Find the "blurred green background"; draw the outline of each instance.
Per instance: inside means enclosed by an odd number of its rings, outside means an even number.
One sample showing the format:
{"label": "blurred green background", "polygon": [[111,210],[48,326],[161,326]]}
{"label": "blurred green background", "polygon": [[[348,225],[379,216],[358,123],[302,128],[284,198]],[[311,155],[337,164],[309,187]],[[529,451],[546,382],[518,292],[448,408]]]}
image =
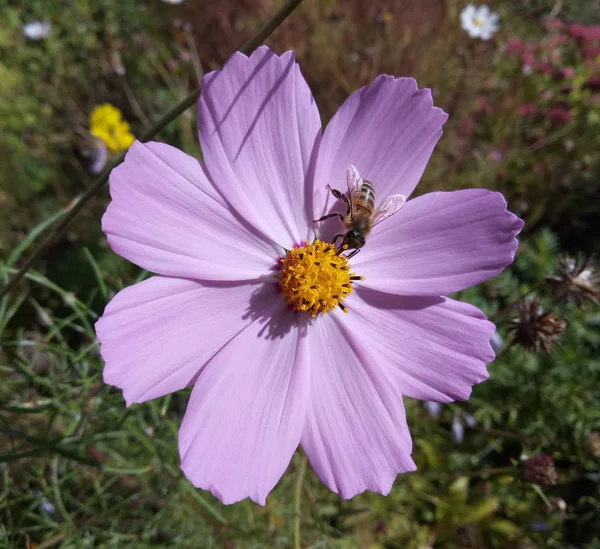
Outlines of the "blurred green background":
{"label": "blurred green background", "polygon": [[[490,366],[491,380],[475,388],[471,401],[436,408],[405,399],[419,472],[399,477],[389,497],[369,493],[344,502],[324,488],[309,470],[298,489],[299,453],[263,508],[246,501],[225,508],[208,493],[194,489],[179,472],[176,435],[188,396],[185,392],[127,409],[119,392],[103,385],[93,323],[113,294],[147,275],[109,251],[99,221],[109,199],[106,188],[98,194],[12,293],[0,301],[0,547],[25,548],[291,547],[299,524],[302,547],[387,549],[464,548],[600,548],[600,313],[597,302],[597,268],[592,255],[600,249],[600,2],[596,0],[530,0],[491,2],[489,7],[500,14],[500,29],[489,42],[470,38],[460,25],[460,12],[468,2],[451,0],[306,0],[266,42],[278,53],[293,48],[325,121],[353,91],[381,73],[416,77],[420,87],[432,87],[435,103],[451,115],[417,192],[485,187],[503,192],[512,210],[527,221],[515,265],[496,278],[459,296],[483,309],[498,325],[496,361]],[[196,87],[200,74],[218,68],[283,4],[275,0],[185,0],[176,6],[161,0],[0,0],[0,274],[4,285],[47,228],[92,184],[94,168],[103,161],[89,121],[95,107],[108,103],[118,108],[137,136]],[[199,157],[194,107],[162,131],[158,138]],[[27,37],[26,25],[33,22],[51,23],[47,37]],[[108,164],[118,155],[107,151]]]}

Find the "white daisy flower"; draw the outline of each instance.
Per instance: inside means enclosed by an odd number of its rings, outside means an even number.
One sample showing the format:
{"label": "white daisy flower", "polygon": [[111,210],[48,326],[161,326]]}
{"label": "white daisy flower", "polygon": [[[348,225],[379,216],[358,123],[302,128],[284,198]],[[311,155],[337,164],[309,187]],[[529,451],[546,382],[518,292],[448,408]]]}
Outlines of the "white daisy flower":
{"label": "white daisy flower", "polygon": [[33,40],[40,40],[46,38],[50,33],[52,29],[51,23],[39,21],[29,23],[25,24],[23,28],[23,32],[26,37]]}
{"label": "white daisy flower", "polygon": [[480,38],[488,41],[499,28],[498,23],[499,19],[499,15],[490,11],[487,5],[476,7],[470,4],[465,7],[461,13],[461,20],[462,28],[473,38]]}
{"label": "white daisy flower", "polygon": [[184,0],[163,0],[163,2],[170,4],[176,5],[181,4],[182,4]]}

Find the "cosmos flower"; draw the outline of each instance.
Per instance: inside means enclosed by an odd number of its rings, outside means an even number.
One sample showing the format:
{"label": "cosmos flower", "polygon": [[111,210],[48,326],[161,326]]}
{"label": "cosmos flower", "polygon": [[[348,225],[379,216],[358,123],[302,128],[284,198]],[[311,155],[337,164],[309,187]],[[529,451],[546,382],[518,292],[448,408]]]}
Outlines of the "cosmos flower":
{"label": "cosmos flower", "polygon": [[522,221],[507,211],[503,195],[485,190],[437,192],[409,200],[400,211],[374,228],[361,252],[350,260],[329,241],[344,229],[337,217],[316,224],[312,221],[330,212],[346,210],[325,185],[345,191],[348,168],[372,182],[378,208],[389,194],[397,206],[415,190],[448,116],[433,105],[430,90],[418,90],[415,80],[381,75],[348,98],[323,132],[318,109],[291,51],[279,56],[262,46],[249,57],[236,52],[222,70],[205,75],[198,105],[198,124],[204,164],[165,143],[135,143],[110,178],[111,203],[101,222],[111,248],[121,256],[158,275],[121,291],[108,305],[96,328],[105,364],[104,381],[123,390],[127,406],[194,386],[178,436],[183,473],[198,487],[209,490],[226,504],[249,497],[261,505],[286,469],[300,444],[319,478],[345,499],[366,490],[388,493],[397,474],[415,470],[402,396],[441,402],[468,399],[473,385],[488,378],[486,364],[495,358],[489,342],[495,328],[476,307],[444,297],[495,275],[513,260]]}
{"label": "cosmos flower", "polygon": [[108,103],[96,106],[90,114],[89,121],[90,133],[95,137],[99,139],[105,144],[109,151],[115,153],[127,150],[135,141],[135,137],[131,132],[129,124],[123,120],[123,116],[120,110]]}
{"label": "cosmos flower", "polygon": [[38,21],[25,24],[23,28],[23,33],[25,37],[34,40],[41,40],[47,37],[50,33],[52,29],[52,24],[48,22]]}
{"label": "cosmos flower", "polygon": [[480,38],[483,40],[489,40],[499,29],[498,23],[499,19],[499,15],[490,11],[487,5],[476,7],[469,3],[461,12],[461,20],[462,28],[473,38]]}

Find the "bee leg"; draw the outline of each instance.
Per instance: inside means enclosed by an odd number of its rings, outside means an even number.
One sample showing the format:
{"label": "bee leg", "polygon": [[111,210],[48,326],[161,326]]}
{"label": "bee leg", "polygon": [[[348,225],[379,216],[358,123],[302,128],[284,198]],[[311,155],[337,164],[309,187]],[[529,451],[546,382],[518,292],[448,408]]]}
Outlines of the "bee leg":
{"label": "bee leg", "polygon": [[334,238],[332,242],[332,244],[336,245],[335,244],[336,242],[339,238],[343,238],[344,236],[344,234],[337,234]]}
{"label": "bee leg", "polygon": [[313,223],[320,222],[333,217],[338,216],[342,222],[344,221],[344,217],[342,214],[338,213],[334,213],[326,215],[325,215],[320,218],[316,220],[313,220]]}
{"label": "bee leg", "polygon": [[347,207],[348,211],[347,213],[350,213],[350,202],[347,196],[339,191],[339,190],[331,188],[328,184],[327,187],[334,196],[337,199],[345,203]]}
{"label": "bee leg", "polygon": [[356,255],[360,252],[360,248],[357,248],[352,251],[352,252],[347,255],[347,259],[350,259]]}

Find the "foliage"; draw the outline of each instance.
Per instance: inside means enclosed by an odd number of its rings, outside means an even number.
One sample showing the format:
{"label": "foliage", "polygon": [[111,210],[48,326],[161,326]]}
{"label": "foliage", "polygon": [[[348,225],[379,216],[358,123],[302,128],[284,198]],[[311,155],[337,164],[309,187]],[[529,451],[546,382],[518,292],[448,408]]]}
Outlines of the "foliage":
{"label": "foliage", "polygon": [[[66,6],[65,2],[38,0],[1,7],[0,12],[0,168],[3,174],[0,197],[3,213],[0,223],[0,249],[9,250],[11,243],[23,236],[31,226],[39,222],[88,186],[91,177],[88,170],[95,145],[87,119],[95,106],[107,102],[119,107],[138,135],[148,124],[148,112],[152,116],[180,99],[188,91],[190,70],[181,78],[181,67],[191,63],[189,50],[180,45],[184,38],[173,44],[164,39],[172,30],[164,24],[167,6],[157,1],[144,6],[133,0],[79,0]],[[27,39],[22,32],[25,23],[47,19],[52,25],[51,35],[41,40]],[[193,134],[188,119],[182,118],[180,123],[169,129],[165,136],[172,139],[181,131],[187,136]]]}
{"label": "foliage", "polygon": [[[400,477],[389,497],[367,493],[347,502],[338,500],[310,472],[302,488],[302,538],[313,547],[415,548],[420,547],[513,547],[562,547],[568,542],[591,548],[597,539],[600,514],[598,447],[600,397],[588,388],[600,384],[600,309],[589,302],[583,309],[554,303],[543,280],[557,268],[557,238],[545,230],[523,243],[515,266],[495,279],[460,295],[496,319],[506,347],[490,368],[491,380],[475,388],[470,402],[445,405],[439,417],[431,420],[420,403],[406,399],[419,472]],[[292,536],[294,489],[300,458],[299,454],[263,509],[247,501],[225,508],[208,494],[192,488],[179,471],[176,438],[188,391],[125,410],[121,395],[102,383],[102,366],[93,329],[97,313],[92,305],[97,295],[106,301],[117,289],[88,254],[97,289],[82,300],[36,272],[28,274],[29,289],[2,301],[0,324],[3,347],[2,371],[5,381],[0,387],[3,490],[0,509],[9,547],[21,547],[24,541],[56,540],[60,547],[196,547],[198,538],[205,540],[205,546],[288,547]],[[533,290],[547,307],[569,319],[568,327],[552,353],[532,354],[511,343],[505,332],[520,296]],[[522,474],[525,457],[543,453],[551,455],[560,476],[558,484],[546,489],[526,481]],[[453,440],[450,424],[465,411],[475,419],[465,423],[466,435],[458,446]],[[6,327],[19,316],[37,321],[15,331]],[[3,275],[14,271],[5,265]]]}

